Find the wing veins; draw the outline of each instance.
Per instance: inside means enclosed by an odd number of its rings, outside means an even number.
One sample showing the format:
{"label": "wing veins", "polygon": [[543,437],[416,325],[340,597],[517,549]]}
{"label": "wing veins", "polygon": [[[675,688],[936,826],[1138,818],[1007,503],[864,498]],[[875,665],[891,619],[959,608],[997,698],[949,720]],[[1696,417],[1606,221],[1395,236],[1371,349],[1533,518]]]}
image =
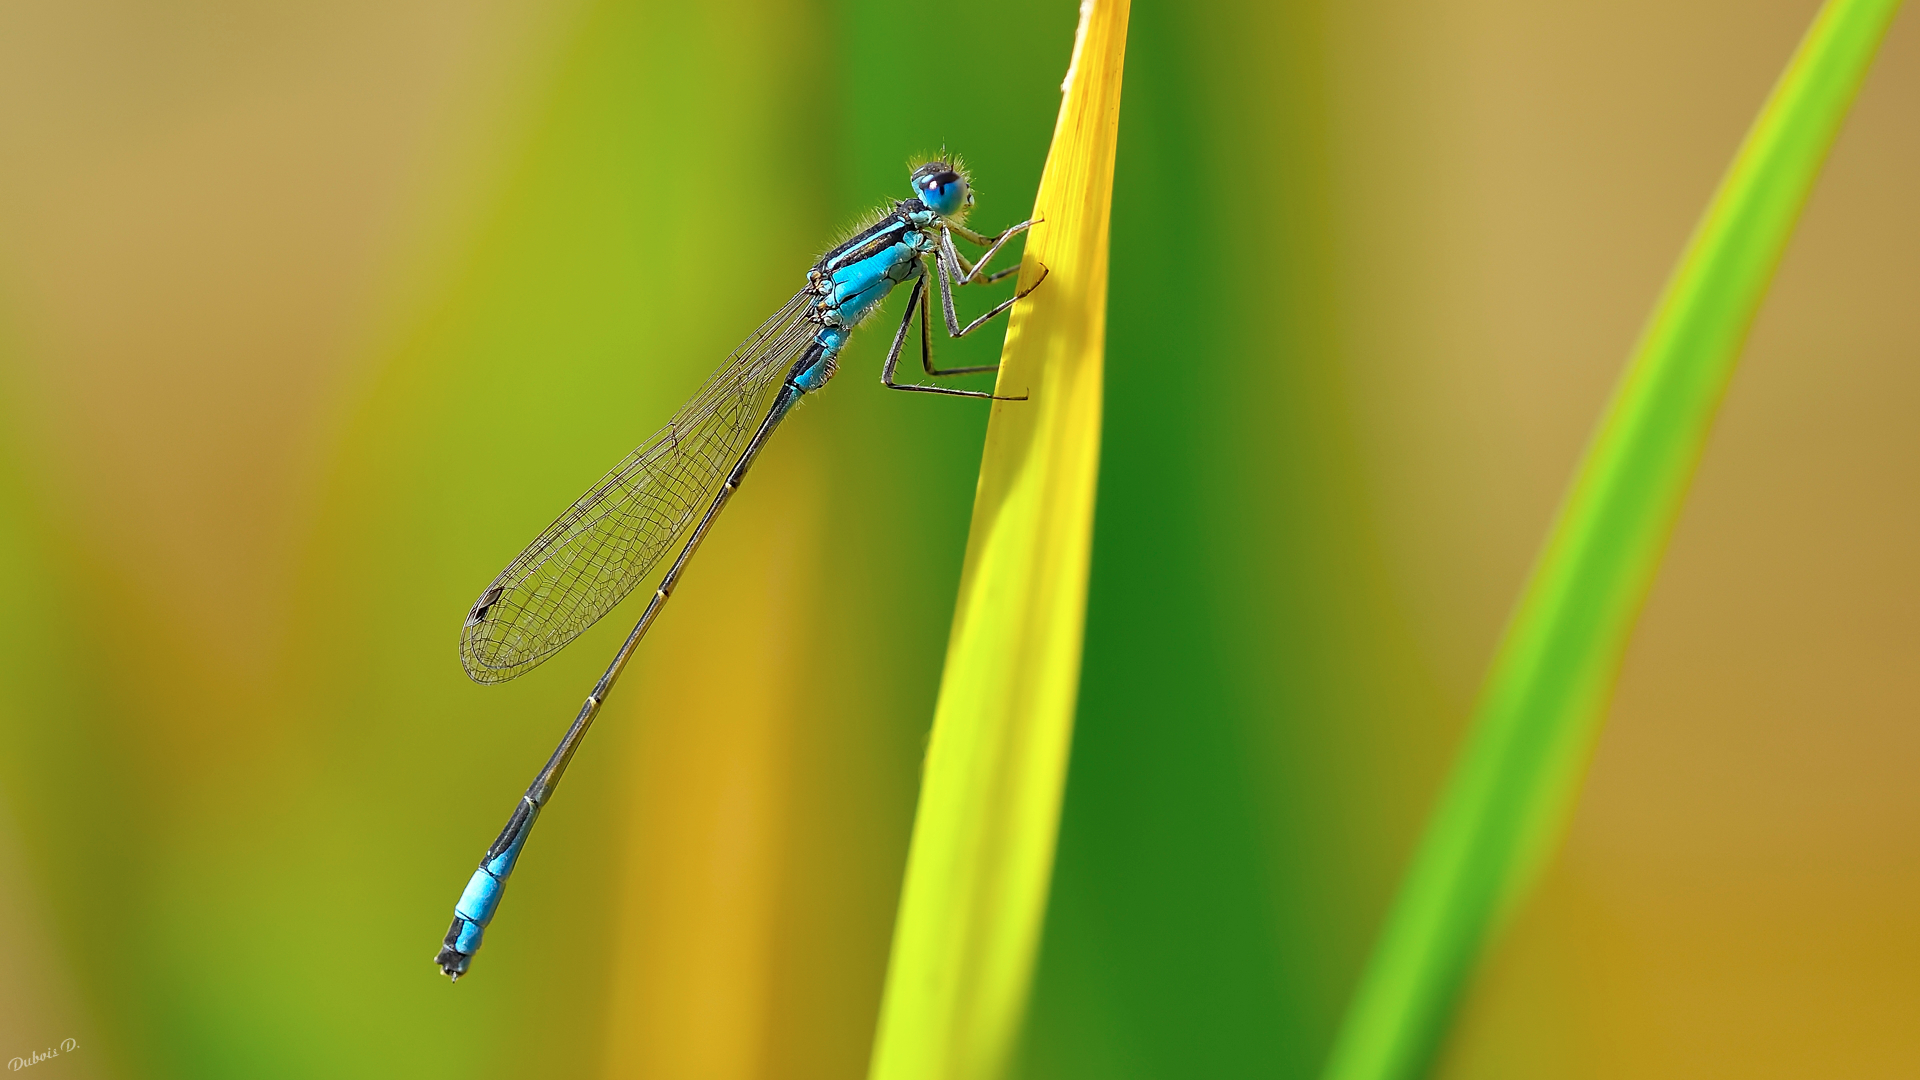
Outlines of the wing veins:
{"label": "wing veins", "polygon": [[462,660],[470,677],[481,682],[505,681],[531,669],[603,617],[646,577],[713,494],[759,422],[768,392],[810,338],[813,326],[802,316],[812,294],[802,290],[760,326],[668,421],[577,499],[495,578],[473,609],[462,634]]}

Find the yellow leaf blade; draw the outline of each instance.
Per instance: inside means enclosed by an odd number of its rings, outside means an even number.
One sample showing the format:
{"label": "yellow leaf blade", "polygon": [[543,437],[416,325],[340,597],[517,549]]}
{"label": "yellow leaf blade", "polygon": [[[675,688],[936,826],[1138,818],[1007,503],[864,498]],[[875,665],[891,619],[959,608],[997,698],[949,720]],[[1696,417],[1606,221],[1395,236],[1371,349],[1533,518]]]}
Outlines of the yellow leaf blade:
{"label": "yellow leaf blade", "polygon": [[1039,288],[1013,310],[996,392],[1030,399],[995,404],[986,439],[961,587],[928,751],[872,1064],[874,1080],[994,1077],[1003,1071],[1020,1024],[1045,911],[1079,676],[1100,436],[1110,206],[1128,0],[1084,2],[1063,101],[1040,188],[1021,277],[1023,288],[1047,273]]}

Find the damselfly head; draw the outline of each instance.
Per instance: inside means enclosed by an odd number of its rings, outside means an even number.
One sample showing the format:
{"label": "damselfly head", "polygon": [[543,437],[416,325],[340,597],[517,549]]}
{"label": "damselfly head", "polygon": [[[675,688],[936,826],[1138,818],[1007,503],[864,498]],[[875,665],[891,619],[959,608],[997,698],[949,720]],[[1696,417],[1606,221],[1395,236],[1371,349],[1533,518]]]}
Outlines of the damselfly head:
{"label": "damselfly head", "polygon": [[954,217],[973,204],[973,194],[968,181],[959,163],[934,160],[921,165],[912,172],[910,180],[914,193],[924,205],[943,217]]}

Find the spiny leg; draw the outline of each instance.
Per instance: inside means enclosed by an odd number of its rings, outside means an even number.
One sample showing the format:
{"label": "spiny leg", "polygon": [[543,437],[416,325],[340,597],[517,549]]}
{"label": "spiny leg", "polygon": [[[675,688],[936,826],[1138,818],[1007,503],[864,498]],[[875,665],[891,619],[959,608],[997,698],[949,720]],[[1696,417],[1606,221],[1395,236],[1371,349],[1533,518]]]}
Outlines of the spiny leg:
{"label": "spiny leg", "polygon": [[[950,369],[939,369],[934,366],[931,357],[932,349],[930,327],[930,296],[920,295],[917,306],[919,317],[923,367],[928,375],[934,377],[945,377],[994,371],[998,370],[999,364],[962,367]],[[909,307],[910,317],[913,309]]]}
{"label": "spiny leg", "polygon": [[952,291],[944,258],[937,250],[935,254],[936,270],[943,311],[949,336],[955,338],[964,337],[989,320],[1011,308],[1015,303],[1029,295],[1045,280],[1049,270],[1044,264],[1040,264],[1040,274],[1033,283],[962,328],[959,323],[952,299]]}
{"label": "spiny leg", "polygon": [[[1000,280],[1013,271],[1001,271],[992,277],[979,277],[1008,241],[1041,223],[1040,217],[1030,217],[1018,225],[1011,225],[995,236],[984,236],[963,225],[947,225],[948,233],[942,236],[947,244],[947,255],[963,272],[956,284],[981,284]],[[988,250],[971,268],[952,245],[952,233],[958,233],[963,238]]]}
{"label": "spiny leg", "polygon": [[905,315],[893,339],[883,366],[881,381],[888,389],[995,400],[1026,400],[1026,395],[1007,397],[980,391],[971,391],[919,384],[900,384],[893,381],[899,357],[918,307],[921,316],[923,351],[930,345],[930,336],[927,329],[925,282],[923,275],[915,279]]}
{"label": "spiny leg", "polygon": [[[984,278],[980,277],[986,266],[1010,239],[1032,227],[1040,219],[1030,219],[1010,227],[996,236],[990,237],[975,233],[958,224],[948,224],[942,235],[942,245],[946,254],[961,272],[956,284],[992,283],[1017,270],[1018,266]],[[954,246],[952,240],[953,233],[989,249],[970,267]]]}

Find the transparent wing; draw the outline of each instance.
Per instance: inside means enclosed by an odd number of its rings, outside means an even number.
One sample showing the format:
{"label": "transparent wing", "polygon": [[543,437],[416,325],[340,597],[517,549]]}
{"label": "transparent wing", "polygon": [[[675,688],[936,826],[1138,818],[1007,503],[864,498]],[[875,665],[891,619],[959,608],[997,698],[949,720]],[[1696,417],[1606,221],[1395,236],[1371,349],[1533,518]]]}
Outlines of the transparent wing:
{"label": "transparent wing", "polygon": [[715,494],[769,407],[771,394],[816,327],[802,317],[810,295],[802,291],[771,317],[664,427],[627,456],[570,507],[499,574],[472,607],[462,633],[461,656],[468,676],[480,683],[511,680],[542,662],[604,616],[636,587]]}

